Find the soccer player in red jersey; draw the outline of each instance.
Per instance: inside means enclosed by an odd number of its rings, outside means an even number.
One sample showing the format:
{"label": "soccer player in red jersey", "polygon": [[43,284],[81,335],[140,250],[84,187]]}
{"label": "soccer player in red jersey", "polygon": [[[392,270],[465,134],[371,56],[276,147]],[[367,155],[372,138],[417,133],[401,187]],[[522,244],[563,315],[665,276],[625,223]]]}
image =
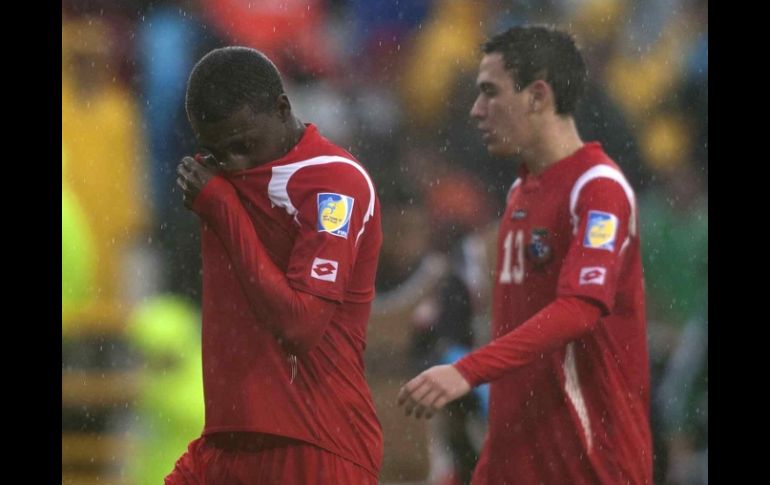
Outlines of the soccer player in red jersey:
{"label": "soccer player in red jersey", "polygon": [[166,484],[376,484],[382,459],[382,433],[364,373],[363,354],[381,241],[380,206],[369,174],[352,155],[321,136],[317,128],[295,117],[275,65],[260,52],[240,46],[212,50],[195,65],[187,85],[186,109],[202,153],[183,159],[177,170],[185,205],[199,215],[202,225],[203,290],[202,301],[203,376],[205,400],[205,426],[201,437],[192,442],[167,479]]}
{"label": "soccer player in red jersey", "polygon": [[398,396],[408,415],[429,416],[481,383],[491,382],[489,431],[471,482],[476,485],[521,484],[648,484],[652,482],[651,434],[649,424],[649,379],[644,292],[635,194],[619,169],[596,142],[583,143],[572,116],[586,77],[585,63],[570,35],[547,27],[515,27],[490,39],[484,46],[477,82],[479,93],[471,111],[491,155],[520,158],[520,175],[511,187],[499,229],[493,301],[492,342],[450,365],[432,367],[404,385]]}

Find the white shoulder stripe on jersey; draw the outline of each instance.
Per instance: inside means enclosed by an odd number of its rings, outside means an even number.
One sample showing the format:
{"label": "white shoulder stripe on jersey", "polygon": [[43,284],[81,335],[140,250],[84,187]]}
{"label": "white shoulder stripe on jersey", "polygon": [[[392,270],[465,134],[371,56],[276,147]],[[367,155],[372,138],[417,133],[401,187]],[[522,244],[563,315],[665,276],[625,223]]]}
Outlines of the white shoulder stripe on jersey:
{"label": "white shoulder stripe on jersey", "polygon": [[572,188],[570,196],[570,212],[572,219],[573,229],[573,233],[577,234],[579,221],[575,212],[578,199],[581,191],[586,184],[595,179],[600,178],[608,178],[613,180],[620,184],[627,196],[631,210],[629,225],[629,236],[635,236],[637,232],[636,221],[636,208],[634,192],[630,185],[620,171],[608,165],[597,165],[588,170],[579,177]]}
{"label": "white shoulder stripe on jersey", "polygon": [[517,178],[510,187],[506,197],[506,202],[508,202],[513,191],[513,190],[521,184],[521,179]]}
{"label": "white shoulder stripe on jersey", "polygon": [[356,238],[356,244],[363,233],[367,222],[374,213],[375,195],[373,184],[369,176],[359,164],[352,160],[338,156],[321,156],[285,165],[273,167],[270,181],[268,187],[268,195],[271,202],[275,205],[284,208],[289,215],[296,217],[298,211],[290,199],[287,188],[289,180],[296,172],[304,167],[339,162],[348,164],[356,168],[364,177],[368,185],[370,192],[370,199],[367,212],[364,216],[362,227]]}
{"label": "white shoulder stripe on jersey", "polygon": [[565,391],[578,416],[586,442],[588,454],[591,453],[593,446],[593,439],[590,421],[585,401],[580,384],[576,365],[574,349],[574,342],[570,342],[566,347],[565,357],[563,363],[563,369],[565,380]]}

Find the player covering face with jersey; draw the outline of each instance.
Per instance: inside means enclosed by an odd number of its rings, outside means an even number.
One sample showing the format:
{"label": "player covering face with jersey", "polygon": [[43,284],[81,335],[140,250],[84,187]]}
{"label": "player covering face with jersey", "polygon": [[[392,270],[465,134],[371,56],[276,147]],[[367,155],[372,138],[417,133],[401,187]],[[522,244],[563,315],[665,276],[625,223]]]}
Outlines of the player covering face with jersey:
{"label": "player covering face with jersey", "polygon": [[352,155],[322,136],[315,125],[302,123],[293,113],[276,67],[259,51],[242,47],[230,47],[209,52],[195,67],[188,82],[186,107],[201,153],[183,159],[177,168],[184,204],[200,217],[203,264],[202,324],[203,381],[206,412],[203,435],[192,443],[166,479],[167,484],[193,483],[376,484],[382,459],[382,434],[363,369],[363,353],[381,241],[380,206],[369,174]]}

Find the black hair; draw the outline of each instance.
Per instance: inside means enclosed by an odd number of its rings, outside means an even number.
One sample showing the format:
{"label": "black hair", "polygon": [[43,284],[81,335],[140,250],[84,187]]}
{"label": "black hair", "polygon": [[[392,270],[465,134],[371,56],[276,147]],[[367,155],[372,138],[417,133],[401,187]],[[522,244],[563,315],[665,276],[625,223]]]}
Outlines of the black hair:
{"label": "black hair", "polygon": [[231,46],[213,50],[207,54],[194,66],[187,83],[186,106],[188,118],[201,121],[216,122],[227,118],[245,106],[250,107],[255,113],[268,112],[276,108],[276,100],[285,90],[278,70],[271,60],[258,50],[245,47]]}
{"label": "black hair", "polygon": [[482,45],[482,50],[485,54],[500,53],[503,57],[505,68],[512,73],[516,90],[520,91],[536,80],[544,80],[550,85],[554,93],[557,115],[573,115],[586,84],[587,72],[585,62],[572,36],[566,32],[544,26],[517,26],[494,36]]}

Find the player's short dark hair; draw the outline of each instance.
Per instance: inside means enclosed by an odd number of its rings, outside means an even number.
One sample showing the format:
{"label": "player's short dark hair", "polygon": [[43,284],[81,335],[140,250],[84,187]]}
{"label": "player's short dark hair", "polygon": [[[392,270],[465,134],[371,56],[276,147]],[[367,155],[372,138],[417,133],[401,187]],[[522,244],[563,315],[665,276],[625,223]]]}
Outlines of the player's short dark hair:
{"label": "player's short dark hair", "polygon": [[516,90],[520,91],[536,80],[544,80],[550,85],[554,93],[557,114],[570,115],[574,113],[579,99],[582,95],[586,81],[587,73],[585,62],[571,35],[551,27],[541,26],[516,26],[494,36],[482,45],[482,50],[485,54],[498,53],[502,55],[506,69],[512,72]]}
{"label": "player's short dark hair", "polygon": [[257,50],[245,47],[231,46],[213,50],[207,54],[194,66],[187,83],[186,106],[188,117],[192,119],[210,122],[216,122],[227,118],[245,106],[249,106],[255,113],[270,111],[275,108],[277,98],[285,92],[282,81],[276,66],[263,54]]}

